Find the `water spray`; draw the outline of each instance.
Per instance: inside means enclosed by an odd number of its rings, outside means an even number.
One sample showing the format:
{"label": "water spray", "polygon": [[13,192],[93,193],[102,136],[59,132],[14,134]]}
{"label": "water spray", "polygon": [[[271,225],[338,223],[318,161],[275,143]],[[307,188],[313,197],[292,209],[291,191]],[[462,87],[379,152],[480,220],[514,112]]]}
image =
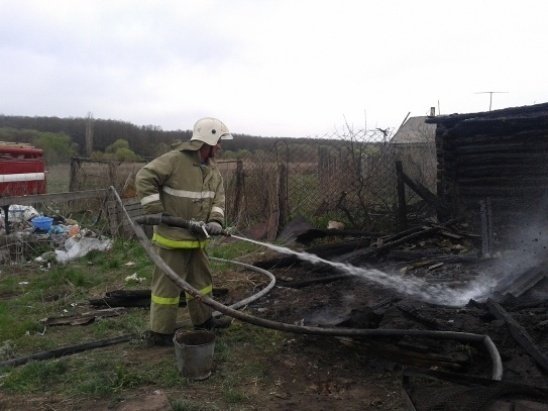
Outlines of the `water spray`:
{"label": "water spray", "polygon": [[405,277],[398,273],[387,273],[378,269],[372,268],[364,268],[345,263],[329,261],[311,253],[295,251],[286,247],[263,242],[232,234],[232,237],[237,239],[266,247],[274,251],[284,254],[292,255],[304,261],[314,264],[322,263],[330,266],[342,272],[347,273],[361,279],[368,280],[402,293],[419,298],[424,301],[453,306],[461,306],[465,305],[472,299],[478,299],[481,297],[486,296],[495,285],[494,281],[485,281],[485,279],[479,279],[470,283],[466,289],[457,290],[437,284],[430,284],[426,280],[416,277]]}

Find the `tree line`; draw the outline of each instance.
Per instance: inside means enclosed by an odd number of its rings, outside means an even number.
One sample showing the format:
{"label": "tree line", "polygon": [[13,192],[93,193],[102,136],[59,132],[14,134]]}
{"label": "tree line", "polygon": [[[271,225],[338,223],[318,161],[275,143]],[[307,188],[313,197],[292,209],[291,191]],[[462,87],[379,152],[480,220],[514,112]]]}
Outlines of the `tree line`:
{"label": "tree line", "polygon": [[[85,156],[86,129],[90,121],[93,138],[93,153],[91,157],[97,159],[115,159],[121,161],[147,161],[167,151],[177,143],[190,139],[192,130],[163,131],[159,126],[138,126],[125,121],[87,118],[40,117],[0,115],[0,140],[30,143],[46,150],[46,160],[51,164],[70,161],[71,156]],[[223,150],[226,158],[241,158],[257,152],[276,150],[289,160],[299,157],[313,145],[320,144],[337,144],[336,141],[327,142],[323,139],[264,137],[233,133],[235,139],[223,141]],[[288,149],[290,143],[292,148]]]}

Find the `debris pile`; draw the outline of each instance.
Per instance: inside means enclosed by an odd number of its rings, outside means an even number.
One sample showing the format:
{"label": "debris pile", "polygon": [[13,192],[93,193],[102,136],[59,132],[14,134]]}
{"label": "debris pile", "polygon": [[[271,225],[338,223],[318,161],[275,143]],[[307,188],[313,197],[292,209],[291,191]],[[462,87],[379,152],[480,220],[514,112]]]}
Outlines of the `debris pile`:
{"label": "debris pile", "polygon": [[[548,257],[544,250],[542,238],[523,240],[519,249],[500,249],[489,255],[482,255],[481,236],[470,232],[469,226],[452,222],[447,224],[426,223],[402,232],[382,237],[347,235],[341,232],[336,241],[314,245],[308,240],[322,237],[319,231],[298,233],[294,238],[307,238],[305,251],[350,267],[359,267],[364,273],[381,271],[385,276],[354,275],[355,270],[344,272],[326,264],[305,262],[294,256],[280,256],[256,262],[257,266],[271,270],[277,277],[277,287],[263,300],[257,301],[252,307],[264,317],[298,324],[325,327],[375,328],[412,330],[433,330],[488,335],[501,352],[504,370],[503,382],[524,384],[548,389],[548,359],[548,271],[545,267]],[[365,350],[390,364],[395,362],[406,366],[488,378],[489,360],[483,348],[451,341],[410,336],[400,339],[371,339],[346,342],[356,349]],[[408,282],[421,285],[422,289],[405,286]],[[382,278],[393,279],[383,283]]]}
{"label": "debris pile", "polygon": [[42,214],[30,206],[10,205],[7,218],[4,214],[0,215],[0,263],[18,263],[33,259],[47,266],[52,262],[65,263],[76,258],[81,257],[93,250],[105,251],[111,248],[112,244],[111,240],[90,229],[82,228],[77,221],[54,213],[50,214]]}

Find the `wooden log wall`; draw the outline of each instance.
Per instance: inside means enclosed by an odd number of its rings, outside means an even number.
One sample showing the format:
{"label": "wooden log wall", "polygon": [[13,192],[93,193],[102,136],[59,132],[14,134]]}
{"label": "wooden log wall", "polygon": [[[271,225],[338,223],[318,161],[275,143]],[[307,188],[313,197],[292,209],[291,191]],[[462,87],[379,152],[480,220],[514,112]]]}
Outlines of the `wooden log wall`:
{"label": "wooden log wall", "polygon": [[479,202],[486,201],[490,204],[493,225],[495,230],[502,231],[513,226],[548,218],[548,104],[532,106],[466,115],[447,116],[429,119],[428,122],[437,123],[436,144],[438,167],[437,189],[440,199],[450,206],[450,213],[441,218],[447,218],[465,215],[476,225],[481,219]]}

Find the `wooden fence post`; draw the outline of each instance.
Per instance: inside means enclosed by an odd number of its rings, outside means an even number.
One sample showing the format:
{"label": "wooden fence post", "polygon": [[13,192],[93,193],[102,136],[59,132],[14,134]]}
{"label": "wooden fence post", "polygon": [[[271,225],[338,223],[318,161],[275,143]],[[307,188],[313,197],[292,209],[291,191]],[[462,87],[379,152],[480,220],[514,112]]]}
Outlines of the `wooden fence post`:
{"label": "wooden fence post", "polygon": [[78,191],[79,185],[79,179],[80,165],[81,167],[80,160],[77,158],[72,158],[71,161],[70,170],[69,191],[71,192]]}
{"label": "wooden fence post", "polygon": [[[244,175],[243,160],[237,160],[236,172],[235,183],[235,189],[234,210],[232,210],[232,216],[231,216],[233,220],[237,220],[240,213],[240,209],[242,198],[244,191]],[[228,215],[231,210],[227,210],[227,217]]]}
{"label": "wooden fence post", "polygon": [[405,230],[407,227],[407,221],[406,216],[407,212],[406,205],[405,192],[405,188],[403,174],[402,161],[396,161],[397,188],[398,198],[398,207],[397,222],[399,230]]}
{"label": "wooden fence post", "polygon": [[289,217],[289,205],[288,182],[288,169],[286,164],[280,162],[279,166],[278,183],[278,202],[279,216],[278,227],[284,227]]}

